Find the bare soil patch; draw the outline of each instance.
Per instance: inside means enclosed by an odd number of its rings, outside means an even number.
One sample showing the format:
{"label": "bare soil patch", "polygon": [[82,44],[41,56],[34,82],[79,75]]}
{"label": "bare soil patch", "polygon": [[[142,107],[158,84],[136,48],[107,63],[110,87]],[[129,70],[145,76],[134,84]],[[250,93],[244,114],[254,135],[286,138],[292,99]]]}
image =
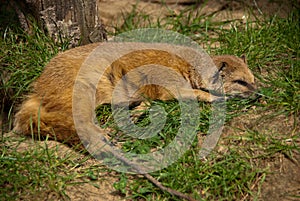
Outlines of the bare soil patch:
{"label": "bare soil patch", "polygon": [[243,21],[249,16],[249,9],[256,14],[261,15],[278,15],[281,17],[285,17],[289,13],[291,5],[288,3],[276,3],[276,1],[237,1],[215,0],[211,0],[206,3],[202,3],[205,1],[185,0],[165,0],[163,4],[156,0],[143,0],[139,1],[133,0],[124,0],[120,1],[116,0],[99,0],[98,2],[101,19],[107,28],[112,31],[113,27],[123,25],[125,15],[135,10],[137,13],[149,15],[154,22],[158,18],[162,18],[166,16],[176,15],[190,6],[195,5],[198,7],[197,12],[202,15],[214,13],[213,21],[220,21],[235,20],[239,19]]}
{"label": "bare soil patch", "polygon": [[[265,159],[253,160],[253,163],[262,168],[267,169],[268,174],[265,179],[260,190],[261,190],[260,199],[268,201],[295,200],[299,199],[300,193],[300,153],[296,151],[289,154],[283,153],[278,153],[271,157],[266,156]],[[273,116],[270,114],[274,114],[274,111],[257,112],[254,107],[244,115],[235,118],[228,123],[224,128],[223,137],[227,137],[233,135],[238,136],[242,139],[249,130],[259,133],[264,138],[271,138],[280,140],[283,145],[291,144],[300,147],[300,142],[299,133],[300,129],[299,120],[293,116],[288,116],[281,114],[282,115]],[[253,146],[253,150],[258,152],[265,147],[258,148]],[[222,152],[227,151],[222,149],[222,139],[219,148]],[[240,143],[237,145],[243,147],[247,144]],[[224,142],[226,146],[230,146],[230,142]]]}

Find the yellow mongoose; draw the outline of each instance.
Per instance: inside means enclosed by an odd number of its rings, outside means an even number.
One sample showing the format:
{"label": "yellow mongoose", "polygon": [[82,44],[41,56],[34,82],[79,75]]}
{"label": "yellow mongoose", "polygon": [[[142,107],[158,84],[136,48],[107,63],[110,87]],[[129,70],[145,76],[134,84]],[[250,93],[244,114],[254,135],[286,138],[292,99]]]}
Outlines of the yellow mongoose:
{"label": "yellow mongoose", "polygon": [[[89,45],[75,48],[59,54],[50,61],[39,78],[32,85],[33,91],[28,96],[21,106],[15,117],[14,128],[15,131],[26,135],[31,135],[31,129],[36,132],[39,126],[39,131],[42,136],[48,135],[60,141],[66,141],[70,144],[77,144],[81,140],[76,136],[72,115],[72,100],[73,86],[78,72],[82,64],[89,55],[99,44],[91,44]],[[194,90],[193,92],[199,100],[210,102],[218,99],[219,97],[209,94],[207,86],[203,82],[203,78],[195,71],[191,67],[186,61],[165,51],[159,50],[140,50],[124,56],[112,63],[111,68],[107,68],[103,79],[101,79],[97,87],[96,98],[96,105],[111,103],[112,93],[117,82],[130,70],[140,66],[153,63],[163,65],[173,69],[189,82]],[[225,93],[234,96],[248,97],[256,88],[253,75],[242,58],[229,55],[213,56],[212,59],[219,71],[220,76],[223,80],[223,84]],[[169,100],[173,98],[168,92],[161,87],[154,85],[149,85],[141,89],[140,93],[151,99]],[[135,98],[135,102],[142,102],[141,98]],[[160,79],[165,79],[164,75],[161,75]],[[91,108],[83,108],[87,110],[91,110]],[[93,68],[97,68],[96,64]],[[133,84],[136,81],[132,80]]]}
{"label": "yellow mongoose", "polygon": [[[39,78],[32,85],[33,89],[21,106],[15,117],[14,127],[14,131],[27,135],[31,135],[32,131],[35,133],[39,132],[41,136],[49,135],[49,137],[73,145],[80,143],[80,139],[76,134],[72,112],[72,105],[74,84],[81,67],[85,61],[90,55],[100,44],[91,44],[89,45],[80,47],[69,50],[58,55],[50,61]],[[213,84],[222,78],[225,93],[230,96],[234,96],[247,97],[253,93],[256,88],[254,81],[254,77],[243,58],[229,55],[217,56],[213,56],[212,60],[217,69],[204,69],[209,67],[205,65],[194,67],[187,61],[181,57],[169,52],[170,48],[167,44],[165,49],[142,49],[133,51],[121,57],[113,62],[107,67],[103,76],[97,86],[91,86],[96,88],[96,106],[112,102],[113,91],[120,80],[128,73],[132,70],[144,65],[157,64],[171,69],[178,73],[193,88],[185,90],[181,90],[183,98],[188,98],[193,94],[198,100],[210,102],[219,100],[221,94],[217,93],[213,95],[208,92],[211,90],[216,90],[209,85],[205,79],[205,72],[209,72],[209,81]],[[174,98],[170,92],[163,87],[153,84],[143,86],[130,98],[132,103],[142,103],[145,97],[152,99],[167,100]],[[174,190],[165,187],[150,175],[142,171],[138,165],[131,165],[138,173],[142,174],[161,189],[185,199],[192,200],[194,199]],[[142,72],[130,77],[127,83],[129,85],[133,85],[142,81],[154,75],[155,67],[146,72]],[[93,119],[93,114],[91,105],[83,105],[81,109],[88,119],[87,121]],[[126,159],[125,159],[117,153],[112,154],[127,164],[132,164]],[[158,74],[157,80],[165,80],[168,85],[168,80],[164,74]],[[102,132],[93,127],[89,133]],[[100,64],[96,63],[92,66],[92,70],[96,70]],[[187,57],[191,56],[189,50],[183,48],[182,50],[186,51]],[[134,46],[143,46],[143,44],[135,43]]]}

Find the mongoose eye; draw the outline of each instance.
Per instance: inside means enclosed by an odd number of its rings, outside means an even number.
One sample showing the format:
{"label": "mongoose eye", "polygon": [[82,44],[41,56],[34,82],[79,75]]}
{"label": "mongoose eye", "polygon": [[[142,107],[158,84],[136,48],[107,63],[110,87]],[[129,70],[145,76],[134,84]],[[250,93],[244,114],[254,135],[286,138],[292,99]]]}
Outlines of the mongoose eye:
{"label": "mongoose eye", "polygon": [[242,80],[236,80],[232,82],[239,84],[243,86],[248,86],[248,83]]}

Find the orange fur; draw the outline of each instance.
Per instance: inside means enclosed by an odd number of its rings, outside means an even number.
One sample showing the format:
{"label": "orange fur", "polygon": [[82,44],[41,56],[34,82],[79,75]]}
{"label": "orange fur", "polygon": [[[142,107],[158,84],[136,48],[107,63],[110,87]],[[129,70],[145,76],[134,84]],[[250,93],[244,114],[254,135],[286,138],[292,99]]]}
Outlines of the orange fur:
{"label": "orange fur", "polygon": [[[15,117],[15,131],[27,135],[31,135],[32,131],[38,133],[42,136],[48,135],[52,138],[72,144],[76,144],[80,142],[75,131],[72,114],[72,100],[73,86],[78,72],[82,64],[88,56],[99,44],[93,44],[75,48],[58,55],[50,61],[39,78],[32,85],[33,91],[22,104]],[[124,56],[112,63],[111,67],[106,70],[103,79],[101,79],[97,87],[96,98],[96,105],[111,103],[112,93],[117,83],[126,73],[135,68],[140,66],[154,63],[169,67],[174,70],[190,83],[193,89],[184,89],[181,91],[184,98],[188,98],[193,94],[197,96],[198,100],[203,101],[211,102],[219,99],[219,97],[208,93],[209,88],[202,79],[201,75],[187,62],[183,59],[166,51],[156,50],[140,50]],[[237,95],[243,97],[249,96],[255,88],[254,77],[244,61],[244,60],[234,56],[227,55],[211,57],[219,70],[219,74],[223,79],[225,92],[231,95]],[[153,99],[168,100],[173,98],[172,94],[162,87],[155,85],[143,86],[134,97],[130,97],[133,103],[142,103],[145,96]],[[143,76],[150,77],[155,72],[150,70],[146,73],[138,74],[130,79],[127,84],[141,83]],[[92,110],[87,105],[83,110]],[[160,79],[167,79],[163,74]],[[94,67],[97,68],[97,63]]]}

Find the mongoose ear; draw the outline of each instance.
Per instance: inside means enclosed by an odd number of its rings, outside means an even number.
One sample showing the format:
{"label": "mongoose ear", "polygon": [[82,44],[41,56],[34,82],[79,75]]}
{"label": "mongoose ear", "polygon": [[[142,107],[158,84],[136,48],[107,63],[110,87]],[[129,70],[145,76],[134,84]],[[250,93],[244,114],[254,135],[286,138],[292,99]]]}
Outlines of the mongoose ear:
{"label": "mongoose ear", "polygon": [[244,61],[244,63],[248,64],[247,63],[247,59],[245,54],[243,54],[243,56],[242,54],[240,58]]}
{"label": "mongoose ear", "polygon": [[214,73],[216,74],[213,75],[213,82],[212,82],[213,84],[218,83],[216,82],[220,79],[218,78],[223,78],[225,77],[225,73],[224,71],[228,65],[228,63],[224,62],[220,62],[217,67],[218,67],[218,71]]}
{"label": "mongoose ear", "polygon": [[219,72],[223,72],[228,65],[228,63],[226,62],[221,62],[219,68],[218,72],[219,70]]}

